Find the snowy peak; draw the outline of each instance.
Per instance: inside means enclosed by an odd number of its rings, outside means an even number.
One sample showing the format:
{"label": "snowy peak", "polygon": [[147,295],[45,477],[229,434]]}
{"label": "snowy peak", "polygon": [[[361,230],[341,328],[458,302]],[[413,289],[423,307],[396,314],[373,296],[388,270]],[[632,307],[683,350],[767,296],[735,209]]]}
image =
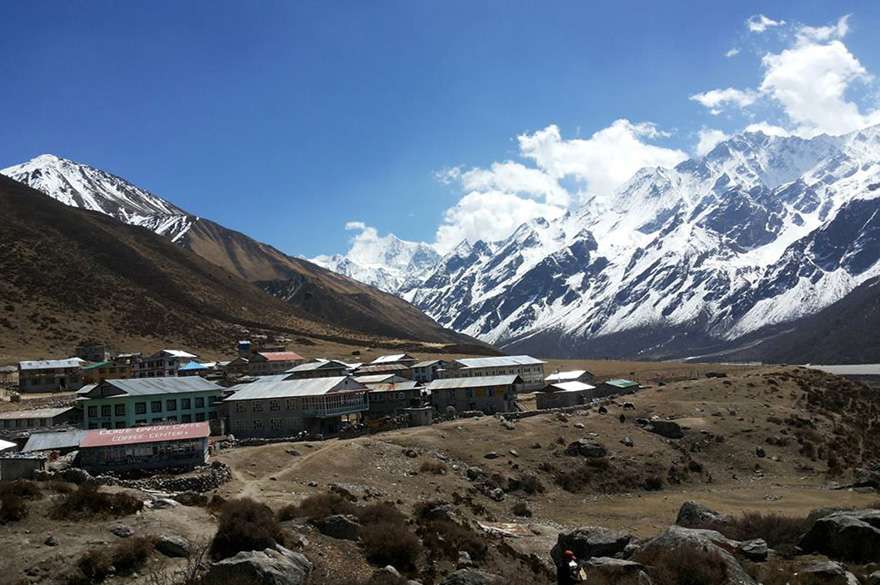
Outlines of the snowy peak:
{"label": "snowy peak", "polygon": [[0,173],[40,191],[66,205],[105,214],[128,224],[147,228],[176,242],[183,237],[196,219],[172,203],[115,175],[88,165],[79,163],[50,154],[43,154],[21,164],[2,169]]}

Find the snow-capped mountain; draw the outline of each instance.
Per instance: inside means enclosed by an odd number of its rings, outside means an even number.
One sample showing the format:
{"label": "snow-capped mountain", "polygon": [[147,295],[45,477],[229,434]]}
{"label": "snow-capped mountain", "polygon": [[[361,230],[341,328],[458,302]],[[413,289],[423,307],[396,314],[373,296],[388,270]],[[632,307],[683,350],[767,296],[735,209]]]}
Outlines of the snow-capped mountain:
{"label": "snow-capped mountain", "polygon": [[69,206],[99,212],[116,218],[125,223],[144,227],[177,242],[187,233],[195,219],[180,208],[156,195],[138,187],[121,178],[96,168],[45,153],[21,164],[2,169],[0,173],[40,191]]}
{"label": "snow-capped mountain", "polygon": [[402,240],[391,234],[381,237],[371,232],[367,237],[363,235],[356,237],[350,250],[345,255],[321,256],[310,259],[314,263],[387,292],[395,292],[404,286],[417,281],[436,266],[441,257],[432,246],[421,242],[414,242]]}
{"label": "snow-capped mountain", "polygon": [[839,299],[880,270],[880,126],[843,136],[806,139],[745,133],[721,143],[704,157],[688,160],[673,168],[643,168],[611,197],[596,197],[581,208],[552,221],[540,219],[521,226],[504,241],[465,243],[439,261],[432,273],[403,285],[398,292],[444,325],[507,348],[549,355],[695,355],[733,346],[772,328],[814,313]]}

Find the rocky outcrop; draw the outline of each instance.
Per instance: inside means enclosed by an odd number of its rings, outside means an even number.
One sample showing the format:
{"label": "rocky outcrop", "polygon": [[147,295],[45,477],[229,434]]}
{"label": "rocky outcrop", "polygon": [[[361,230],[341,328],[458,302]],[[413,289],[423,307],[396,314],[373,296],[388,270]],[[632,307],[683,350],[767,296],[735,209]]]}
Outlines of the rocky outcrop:
{"label": "rocky outcrop", "polygon": [[212,564],[206,576],[206,581],[215,583],[254,582],[264,585],[305,585],[312,570],[312,563],[303,555],[276,544],[276,548],[268,548],[262,551],[247,551],[241,552],[234,556]]}
{"label": "rocky outcrop", "polygon": [[502,579],[496,575],[473,569],[459,569],[448,575],[441,581],[441,585],[501,585]]}
{"label": "rocky outcrop", "polygon": [[608,451],[606,447],[598,442],[586,439],[580,439],[569,444],[565,451],[566,455],[573,456],[580,456],[588,458],[599,458],[607,456]]}
{"label": "rocky outcrop", "polygon": [[185,538],[181,536],[165,534],[158,537],[155,542],[155,549],[166,557],[175,558],[184,558],[189,556],[191,548],[191,543]]}
{"label": "rocky outcrop", "polygon": [[673,421],[664,420],[654,417],[642,426],[647,431],[669,439],[680,439],[684,437],[684,433],[683,430],[679,424]]}
{"label": "rocky outcrop", "polygon": [[815,561],[799,569],[791,581],[792,585],[859,585],[858,579],[851,573],[846,570],[841,564],[831,561]]}
{"label": "rocky outcrop", "polygon": [[322,534],[339,539],[357,541],[359,537],[361,526],[355,517],[350,515],[337,514],[326,517],[320,521],[316,522],[316,526]]}
{"label": "rocky outcrop", "polygon": [[633,540],[633,535],[600,527],[586,526],[567,533],[560,533],[557,538],[557,542],[551,551],[551,556],[555,563],[559,563],[565,550],[571,550],[579,560],[585,560],[595,557],[613,557],[622,553]]}
{"label": "rocky outcrop", "polygon": [[597,557],[589,560],[585,565],[588,583],[606,583],[618,585],[651,585],[651,578],[645,573],[643,565],[634,561],[605,557]]}
{"label": "rocky outcrop", "polygon": [[727,522],[730,518],[694,501],[686,501],[681,506],[678,513],[675,524],[682,527],[689,528],[702,528],[717,523]]}
{"label": "rocky outcrop", "polygon": [[810,553],[817,552],[834,559],[856,562],[871,562],[880,559],[880,510],[853,510],[836,512],[818,519],[800,541],[799,546],[803,551]]}

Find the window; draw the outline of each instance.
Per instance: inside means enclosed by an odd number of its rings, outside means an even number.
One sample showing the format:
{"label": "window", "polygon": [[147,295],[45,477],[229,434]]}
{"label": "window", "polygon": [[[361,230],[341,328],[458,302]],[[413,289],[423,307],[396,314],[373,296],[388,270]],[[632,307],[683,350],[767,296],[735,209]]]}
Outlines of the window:
{"label": "window", "polygon": [[146,412],[146,403],[144,402],[138,402],[140,403],[135,403],[135,414],[145,414]]}
{"label": "window", "polygon": [[160,413],[162,410],[162,402],[159,400],[155,401],[151,401],[151,412],[154,413]]}
{"label": "window", "polygon": [[147,421],[144,419],[139,419],[135,421],[136,426],[137,425],[145,425]]}
{"label": "window", "polygon": [[198,408],[203,408],[205,404],[205,400],[204,397],[199,397],[195,398],[195,407]]}
{"label": "window", "polygon": [[253,411],[256,412],[263,412],[263,403],[260,401],[255,401],[253,405]]}
{"label": "window", "polygon": [[201,412],[197,413],[196,412],[195,419],[198,422],[203,422],[205,419],[205,414]]}
{"label": "window", "polygon": [[125,425],[124,421],[116,421],[115,426],[115,428],[120,429],[125,427]]}
{"label": "window", "polygon": [[111,416],[111,405],[102,405],[101,408],[101,416],[103,417],[107,417]]}
{"label": "window", "polygon": [[115,416],[125,416],[126,412],[125,404],[116,404],[114,407],[114,412]]}
{"label": "window", "polygon": [[98,427],[97,423],[89,423],[88,427],[90,430],[97,429]]}
{"label": "window", "polygon": [[177,422],[177,417],[175,416],[169,416],[168,418],[167,416],[167,421],[173,422]]}
{"label": "window", "polygon": [[280,401],[278,400],[271,400],[270,403],[270,410],[273,411],[279,411],[281,406]]}
{"label": "window", "polygon": [[104,429],[111,429],[112,427],[111,423],[109,422],[103,422],[105,423],[101,423],[101,428]]}
{"label": "window", "polygon": [[244,403],[240,402],[237,402],[235,406],[237,414],[238,413],[243,413],[246,411],[246,407]]}
{"label": "window", "polygon": [[88,416],[93,418],[98,416],[97,415],[97,406],[88,406],[87,412]]}
{"label": "window", "polygon": [[183,414],[181,418],[181,422],[185,423],[189,423],[192,422],[192,415],[190,414]]}
{"label": "window", "polygon": [[166,401],[166,410],[169,411],[176,411],[177,409],[177,400],[175,399],[170,399]]}
{"label": "window", "polygon": [[183,410],[187,410],[191,409],[191,399],[187,398],[183,398],[185,399],[181,399],[181,409]]}

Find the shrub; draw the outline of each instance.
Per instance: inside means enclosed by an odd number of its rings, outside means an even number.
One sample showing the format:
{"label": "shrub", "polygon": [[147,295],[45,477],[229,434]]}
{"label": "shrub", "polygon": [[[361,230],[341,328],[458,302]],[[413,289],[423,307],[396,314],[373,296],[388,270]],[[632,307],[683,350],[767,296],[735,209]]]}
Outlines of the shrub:
{"label": "shrub", "polygon": [[512,509],[513,514],[517,516],[524,517],[531,517],[532,513],[525,502],[517,502]]}
{"label": "shrub", "polygon": [[414,570],[422,548],[418,538],[405,524],[394,522],[379,522],[361,528],[361,539],[366,558],[372,563],[383,566],[390,565],[404,571]]}
{"label": "shrub", "polygon": [[51,511],[50,517],[57,520],[76,520],[88,518],[95,516],[102,517],[110,516],[117,517],[129,515],[140,511],[143,507],[142,501],[126,493],[108,493],[99,491],[97,485],[90,483],[81,484],[78,489],[67,494],[62,499]]}
{"label": "shrub", "polygon": [[85,583],[93,583],[103,581],[111,572],[113,565],[112,555],[108,549],[93,549],[84,554],[77,563],[77,568],[81,574],[80,577],[85,577]]}
{"label": "shrub", "polygon": [[326,493],[306,497],[299,506],[293,505],[286,506],[280,510],[278,515],[280,520],[289,520],[295,518],[305,518],[311,521],[316,521],[335,514],[356,514],[357,507],[348,500],[337,493]]}
{"label": "shrub", "polygon": [[522,490],[531,495],[545,492],[545,487],[536,475],[527,474],[520,477],[520,483]]}
{"label": "shrub", "polygon": [[658,491],[663,489],[664,484],[663,479],[659,476],[649,476],[644,479],[643,488],[647,491]]}
{"label": "shrub", "polygon": [[71,493],[76,490],[76,485],[66,482],[57,480],[51,480],[44,483],[44,487],[55,493],[62,494],[67,494]]}
{"label": "shrub", "polygon": [[737,540],[748,540],[758,538],[763,538],[771,548],[794,547],[799,541],[801,537],[809,528],[810,524],[807,518],[790,517],[772,513],[766,514],[751,512],[747,512],[740,517],[734,518],[723,525],[719,525],[715,528],[729,538]]}
{"label": "shrub", "polygon": [[399,524],[406,524],[406,516],[401,512],[393,504],[386,502],[369,505],[359,509],[355,513],[362,525],[367,525],[388,522]]}
{"label": "shrub", "polygon": [[443,475],[447,473],[447,468],[446,464],[440,461],[424,461],[421,465],[419,469],[420,473],[431,473],[435,475]]}
{"label": "shrub", "polygon": [[15,496],[23,499],[34,500],[44,497],[42,491],[36,483],[28,480],[16,480],[8,482],[0,482],[0,494],[4,494],[9,493]]}
{"label": "shrub", "polygon": [[672,548],[655,548],[637,553],[635,560],[647,566],[654,585],[715,585],[726,582],[727,574],[727,566],[723,558],[718,552],[697,547],[680,546]]}
{"label": "shrub", "polygon": [[436,519],[428,521],[421,521],[418,533],[424,544],[431,552],[432,556],[452,560],[457,560],[459,551],[466,551],[474,561],[479,561],[486,557],[487,546],[483,539],[471,529],[449,519]]}
{"label": "shrub", "polygon": [[217,531],[212,542],[210,552],[212,557],[216,560],[230,557],[242,551],[260,550],[273,547],[277,544],[284,544],[284,540],[282,530],[270,508],[251,499],[246,498],[227,501],[221,509]]}
{"label": "shrub", "polygon": [[5,491],[0,494],[0,524],[5,524],[22,520],[27,517],[29,511],[26,499],[10,491]]}
{"label": "shrub", "polygon": [[154,543],[153,539],[144,537],[131,537],[117,543],[112,549],[112,561],[117,573],[121,575],[129,575],[144,566],[150,555],[154,550]]}
{"label": "shrub", "polygon": [[576,467],[556,473],[554,480],[557,485],[564,490],[573,493],[578,493],[588,486],[592,477],[592,471],[585,465],[581,465]]}

